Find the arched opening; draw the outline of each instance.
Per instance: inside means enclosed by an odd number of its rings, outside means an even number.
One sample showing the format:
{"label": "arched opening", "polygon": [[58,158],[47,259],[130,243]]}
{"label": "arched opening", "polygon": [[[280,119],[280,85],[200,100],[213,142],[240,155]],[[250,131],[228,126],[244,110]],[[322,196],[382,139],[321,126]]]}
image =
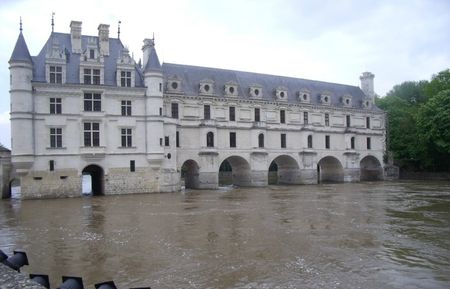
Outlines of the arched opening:
{"label": "arched opening", "polygon": [[19,178],[13,178],[9,183],[9,187],[6,195],[3,196],[3,198],[20,199],[21,197],[21,183]]}
{"label": "arched opening", "polygon": [[340,161],[336,157],[328,156],[323,158],[318,162],[317,169],[318,183],[335,183],[344,181],[344,171]]}
{"label": "arched opening", "polygon": [[82,174],[82,194],[98,196],[104,194],[104,170],[100,166],[94,165],[89,165],[83,169]]}
{"label": "arched opening", "polygon": [[381,165],[377,158],[373,156],[365,156],[360,162],[360,180],[363,181],[368,181],[383,180],[383,170]]}
{"label": "arched opening", "polygon": [[299,171],[299,167],[297,161],[293,158],[286,155],[282,155],[275,158],[271,163],[269,167],[268,180],[269,184],[295,184],[298,178]]}
{"label": "arched opening", "polygon": [[183,163],[183,164],[181,168],[181,178],[182,184],[184,181],[184,184],[185,188],[198,189],[200,184],[199,179],[199,167],[197,163],[193,160],[188,160]]}
{"label": "arched opening", "polygon": [[313,148],[313,139],[312,135],[308,135],[307,140],[307,146],[309,149]]}
{"label": "arched opening", "polygon": [[262,133],[261,132],[258,136],[258,147],[260,148],[264,148],[264,134]]}
{"label": "arched opening", "polygon": [[219,168],[219,186],[229,185],[233,184],[239,186],[251,186],[251,171],[249,163],[243,158],[238,156],[231,156],[224,160],[221,164]]}
{"label": "arched opening", "polygon": [[207,143],[207,147],[214,147],[214,134],[213,132],[209,132],[207,133],[207,137],[206,141]]}

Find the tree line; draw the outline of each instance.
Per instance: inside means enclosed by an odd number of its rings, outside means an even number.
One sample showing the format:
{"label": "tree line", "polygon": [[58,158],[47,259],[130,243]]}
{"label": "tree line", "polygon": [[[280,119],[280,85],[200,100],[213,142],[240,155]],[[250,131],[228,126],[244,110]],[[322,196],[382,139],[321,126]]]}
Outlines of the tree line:
{"label": "tree line", "polygon": [[394,164],[405,170],[416,171],[450,171],[450,68],[432,76],[430,81],[426,80],[418,81],[408,81],[395,86],[382,98],[376,97],[376,105],[387,113],[387,151],[393,156]]}

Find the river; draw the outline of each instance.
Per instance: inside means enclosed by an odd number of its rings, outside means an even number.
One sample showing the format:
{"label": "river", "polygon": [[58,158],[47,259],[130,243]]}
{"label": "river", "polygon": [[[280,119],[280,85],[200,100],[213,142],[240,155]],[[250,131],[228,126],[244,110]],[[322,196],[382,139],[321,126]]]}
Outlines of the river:
{"label": "river", "polygon": [[82,276],[86,288],[93,288],[93,284],[113,279],[119,288],[149,286],[153,289],[176,288],[425,288],[450,288],[450,182],[399,181],[295,186],[271,186],[264,188],[223,188],[219,190],[188,191],[181,193],[151,194],[46,200],[0,200],[0,249],[9,254],[15,249],[24,249],[28,254],[30,265],[23,267],[22,272],[50,274],[52,289],[61,284],[61,275]]}

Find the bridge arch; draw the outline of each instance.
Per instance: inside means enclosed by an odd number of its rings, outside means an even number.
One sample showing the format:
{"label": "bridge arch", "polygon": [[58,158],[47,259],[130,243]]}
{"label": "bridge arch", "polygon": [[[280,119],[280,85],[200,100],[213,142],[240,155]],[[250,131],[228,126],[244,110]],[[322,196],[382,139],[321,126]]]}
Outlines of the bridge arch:
{"label": "bridge arch", "polygon": [[90,194],[94,196],[104,195],[104,172],[103,168],[94,164],[92,164],[85,167],[82,171],[82,194]]}
{"label": "bridge arch", "polygon": [[292,156],[286,155],[280,155],[275,157],[270,164],[268,174],[268,178],[269,184],[295,184],[298,178],[299,174],[299,167],[298,163]]}
{"label": "bridge arch", "polygon": [[198,164],[195,160],[189,159],[185,161],[181,167],[181,179],[185,181],[184,182],[185,188],[198,189],[200,188],[199,171],[199,166]]}
{"label": "bridge arch", "polygon": [[332,156],[328,156],[321,158],[317,165],[317,169],[318,183],[333,183],[344,182],[344,170],[342,165],[340,161],[336,158]]}
{"label": "bridge arch", "polygon": [[360,164],[360,180],[363,181],[368,181],[383,180],[383,169],[381,164],[379,160],[375,157],[371,155],[368,155],[361,159]]}
{"label": "bridge arch", "polygon": [[219,169],[219,185],[229,185],[231,184],[239,186],[251,186],[251,168],[249,162],[241,156],[237,156],[233,155],[226,158],[221,162]]}

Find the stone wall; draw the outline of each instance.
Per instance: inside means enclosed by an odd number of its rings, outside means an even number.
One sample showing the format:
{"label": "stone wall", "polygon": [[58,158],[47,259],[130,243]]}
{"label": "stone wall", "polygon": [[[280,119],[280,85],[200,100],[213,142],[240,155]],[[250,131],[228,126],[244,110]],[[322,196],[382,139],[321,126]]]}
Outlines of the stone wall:
{"label": "stone wall", "polygon": [[73,197],[77,197],[81,195],[81,177],[75,169],[61,169],[63,170],[49,171],[33,171],[31,174],[21,177],[21,193],[23,199],[44,198]]}
{"label": "stone wall", "polygon": [[154,170],[150,168],[136,168],[136,172],[130,172],[129,168],[116,168],[112,169],[109,169],[107,176],[105,176],[105,195],[114,194],[127,194],[142,193],[159,192],[159,177],[158,170]]}
{"label": "stone wall", "polygon": [[0,263],[0,288],[5,289],[15,289],[19,288],[24,289],[44,289],[46,288],[32,281],[26,276]]}
{"label": "stone wall", "polygon": [[10,196],[10,192],[9,183],[10,179],[11,161],[10,153],[5,152],[1,152],[0,155],[0,190],[1,196],[2,198],[6,198]]}

